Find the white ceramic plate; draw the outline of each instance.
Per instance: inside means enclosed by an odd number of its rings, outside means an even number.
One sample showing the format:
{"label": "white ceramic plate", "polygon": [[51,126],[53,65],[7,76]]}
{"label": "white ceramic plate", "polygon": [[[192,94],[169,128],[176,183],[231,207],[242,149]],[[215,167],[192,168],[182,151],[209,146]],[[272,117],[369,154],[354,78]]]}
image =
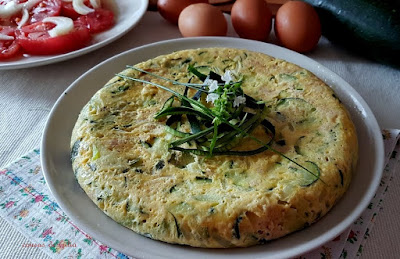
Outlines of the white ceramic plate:
{"label": "white ceramic plate", "polygon": [[113,10],[116,15],[116,23],[110,30],[97,34],[94,36],[90,45],[84,48],[64,54],[44,56],[29,56],[18,59],[7,61],[0,61],[0,70],[15,69],[32,67],[44,65],[62,61],[76,57],[88,53],[106,45],[114,41],[122,36],[134,27],[142,17],[147,9],[148,4],[148,0],[103,0],[102,3]]}
{"label": "white ceramic plate", "polygon": [[[253,258],[263,257],[284,258],[299,255],[317,247],[334,238],[346,229],[361,213],[367,206],[374,194],[379,183],[383,169],[383,143],[379,127],[373,114],[368,106],[355,90],[340,77],[318,63],[302,55],[277,46],[265,43],[234,38],[225,38],[212,37],[208,38],[192,38],[172,40],[151,44],[128,51],[112,58],[96,66],[84,74],[73,83],[58,100],[52,110],[44,132],[41,150],[42,165],[47,183],[58,203],[76,225],[100,241],[122,252],[137,258]],[[118,224],[108,217],[90,200],[77,183],[71,168],[69,144],[72,130],[81,109],[89,100],[95,92],[101,88],[114,74],[123,70],[127,64],[133,65],[139,62],[178,50],[200,47],[226,47],[243,48],[268,54],[299,65],[311,71],[333,88],[337,95],[347,107],[356,126],[359,139],[360,158],[358,167],[351,185],[348,191],[343,198],[328,214],[315,224],[307,228],[267,244],[248,248],[234,249],[201,249],[163,243],[141,236]]]}

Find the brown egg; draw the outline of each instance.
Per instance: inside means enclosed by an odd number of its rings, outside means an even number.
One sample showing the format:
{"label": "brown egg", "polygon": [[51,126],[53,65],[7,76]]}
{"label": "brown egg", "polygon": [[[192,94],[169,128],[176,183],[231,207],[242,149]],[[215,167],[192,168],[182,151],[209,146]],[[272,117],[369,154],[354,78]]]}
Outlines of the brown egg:
{"label": "brown egg", "polygon": [[232,7],[231,12],[231,16],[232,24],[236,32],[240,37],[250,39],[262,41],[266,41],[268,38],[270,33],[272,20],[272,15],[270,10],[265,0],[237,0]]}
{"label": "brown egg", "polygon": [[178,23],[178,19],[180,14],[183,9],[191,4],[200,3],[208,3],[208,0],[158,0],[157,3],[157,8],[162,17],[171,22],[172,23],[176,24]]}
{"label": "brown egg", "polygon": [[321,24],[318,15],[312,6],[304,2],[298,1],[289,1],[280,7],[277,12],[275,19],[275,33],[278,39],[284,47],[303,53],[312,50],[317,44],[321,35]]}
{"label": "brown egg", "polygon": [[179,29],[181,33],[184,37],[207,36],[226,36],[227,32],[227,22],[222,12],[216,7],[209,4],[201,3],[193,4],[185,8],[181,13],[179,17],[178,23]]}

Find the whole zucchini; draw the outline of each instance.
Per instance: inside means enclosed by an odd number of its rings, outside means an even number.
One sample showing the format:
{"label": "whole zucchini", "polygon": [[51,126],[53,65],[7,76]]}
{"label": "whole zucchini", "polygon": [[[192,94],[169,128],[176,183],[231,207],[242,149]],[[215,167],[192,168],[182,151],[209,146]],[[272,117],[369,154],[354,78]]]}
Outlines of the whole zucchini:
{"label": "whole zucchini", "polygon": [[314,6],[318,13],[322,24],[322,33],[331,41],[375,60],[379,62],[385,63],[400,67],[400,2],[396,0],[302,0]]}

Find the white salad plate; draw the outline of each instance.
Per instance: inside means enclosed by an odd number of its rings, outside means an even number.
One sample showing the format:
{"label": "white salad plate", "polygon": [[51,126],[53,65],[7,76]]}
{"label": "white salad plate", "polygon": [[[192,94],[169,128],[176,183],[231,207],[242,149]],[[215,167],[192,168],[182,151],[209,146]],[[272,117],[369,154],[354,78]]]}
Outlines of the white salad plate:
{"label": "white salad plate", "polygon": [[[49,188],[60,206],[75,224],[98,240],[115,249],[136,258],[282,258],[287,258],[297,256],[316,248],[333,239],[344,231],[354,222],[367,206],[375,193],[380,181],[383,170],[384,158],[383,142],[379,126],[372,112],[360,95],[347,83],[337,75],[315,61],[305,56],[281,47],[266,43],[235,38],[221,37],[204,37],[169,40],[139,47],[120,54],[97,65],[82,75],[62,94],[51,111],[43,136],[41,150],[41,159],[45,178]],[[157,56],[179,50],[204,47],[227,47],[240,48],[260,52],[289,61],[309,70],[329,85],[347,108],[356,127],[359,141],[359,162],[350,187],[344,196],[327,215],[311,226],[302,230],[263,245],[246,248],[222,249],[205,249],[169,244],[141,236],[120,225],[104,214],[89,198],[80,187],[75,179],[70,160],[70,140],[73,127],[82,108],[99,89],[111,78],[126,67]]]}
{"label": "white salad plate", "polygon": [[145,13],[147,9],[149,1],[147,0],[102,0],[102,4],[115,12],[115,25],[108,30],[94,35],[90,44],[86,47],[68,53],[56,55],[46,55],[42,56],[38,55],[29,55],[16,59],[0,61],[0,70],[16,69],[40,66],[55,63],[77,57],[88,53],[104,46],[116,40],[121,37],[133,28],[138,23]]}

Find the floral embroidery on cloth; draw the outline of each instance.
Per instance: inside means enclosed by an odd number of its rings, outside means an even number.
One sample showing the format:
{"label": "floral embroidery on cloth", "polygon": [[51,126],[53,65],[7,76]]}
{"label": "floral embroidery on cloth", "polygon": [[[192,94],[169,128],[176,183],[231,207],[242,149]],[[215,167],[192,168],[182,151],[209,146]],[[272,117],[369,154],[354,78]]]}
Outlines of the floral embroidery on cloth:
{"label": "floral embroidery on cloth", "polygon": [[0,216],[20,231],[30,242],[21,245],[21,250],[24,247],[38,247],[51,257],[58,258],[129,258],[129,257],[97,241],[78,228],[60,208],[47,188],[40,166],[40,150],[34,150],[0,171]]}

